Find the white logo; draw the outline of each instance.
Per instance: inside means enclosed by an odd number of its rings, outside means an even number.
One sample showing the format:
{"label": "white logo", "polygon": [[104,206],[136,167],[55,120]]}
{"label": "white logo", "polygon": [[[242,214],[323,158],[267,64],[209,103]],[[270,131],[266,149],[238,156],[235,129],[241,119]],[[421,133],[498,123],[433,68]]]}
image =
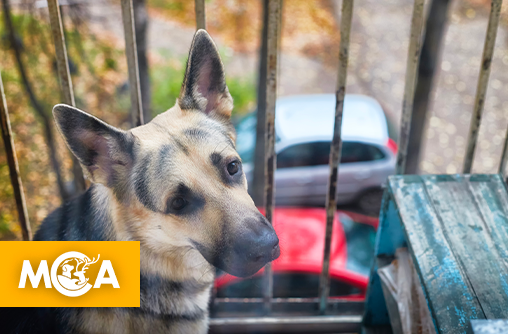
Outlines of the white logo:
{"label": "white logo", "polygon": [[[35,275],[29,260],[24,260],[20,279],[19,288],[25,288],[27,276],[33,287],[37,288],[42,278],[44,278],[45,288],[51,288],[51,282],[58,291],[65,296],[76,297],[83,295],[91,289],[92,285],[88,283],[89,279],[86,274],[88,267],[98,262],[101,254],[91,260],[88,256],[79,252],[72,251],[60,255],[54,262],[51,268],[51,281],[46,259],[42,260]],[[100,288],[101,284],[112,284],[114,288],[120,288],[113,268],[109,260],[103,260],[93,288]],[[104,277],[107,272],[109,277]]]}

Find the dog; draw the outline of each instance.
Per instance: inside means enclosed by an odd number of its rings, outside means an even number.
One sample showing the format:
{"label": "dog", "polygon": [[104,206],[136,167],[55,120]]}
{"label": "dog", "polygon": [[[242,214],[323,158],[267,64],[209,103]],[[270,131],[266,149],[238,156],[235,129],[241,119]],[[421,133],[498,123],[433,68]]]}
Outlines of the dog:
{"label": "dog", "polygon": [[144,125],[125,131],[113,127],[83,111],[60,103],[52,109],[57,126],[67,145],[79,161],[91,185],[84,194],[64,204],[44,219],[33,240],[58,241],[106,241],[129,240],[140,241],[140,308],[39,308],[4,311],[3,328],[17,333],[206,333],[208,328],[208,305],[215,274],[215,267],[236,276],[245,277],[252,275],[280,255],[279,240],[272,226],[257,209],[248,193],[241,160],[235,149],[235,132],[230,119],[233,107],[233,101],[225,81],[224,68],[215,44],[206,31],[198,30],[193,38],[181,92],[175,106]]}

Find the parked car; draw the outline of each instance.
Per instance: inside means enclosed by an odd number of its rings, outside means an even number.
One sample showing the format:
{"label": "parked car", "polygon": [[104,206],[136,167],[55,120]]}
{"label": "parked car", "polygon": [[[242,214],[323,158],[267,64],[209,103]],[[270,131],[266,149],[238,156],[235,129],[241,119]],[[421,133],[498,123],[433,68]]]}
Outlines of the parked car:
{"label": "parked car", "polygon": [[[322,268],[326,218],[326,211],[322,208],[275,208],[274,213],[273,225],[279,237],[281,250],[281,256],[272,263],[273,275],[273,294],[275,298],[291,298],[296,297],[313,298],[318,296],[319,278]],[[330,296],[355,301],[363,300],[366,292],[369,271],[373,260],[375,235],[378,222],[377,218],[368,217],[363,215],[339,211],[334,222],[331,248],[330,269],[331,282],[330,287]],[[215,283],[218,298],[262,298],[262,269],[251,278],[240,278],[225,274],[219,275]]]}
{"label": "parked car", "polygon": [[[306,206],[321,206],[325,204],[329,174],[328,166],[330,147],[333,132],[336,97],[332,93],[323,95],[307,95],[279,98],[276,105],[276,117],[275,122],[276,140],[275,149],[277,156],[277,169],[275,173],[275,193],[277,205]],[[380,105],[375,99],[361,95],[346,95],[342,123],[342,155],[339,171],[337,204],[358,203],[360,208],[366,212],[372,211],[372,207],[380,205],[381,189],[388,176],[395,173],[397,145],[389,123]],[[256,131],[256,116],[253,112],[240,121],[237,126],[237,149],[243,161],[244,170],[250,185],[252,181],[253,165]]]}

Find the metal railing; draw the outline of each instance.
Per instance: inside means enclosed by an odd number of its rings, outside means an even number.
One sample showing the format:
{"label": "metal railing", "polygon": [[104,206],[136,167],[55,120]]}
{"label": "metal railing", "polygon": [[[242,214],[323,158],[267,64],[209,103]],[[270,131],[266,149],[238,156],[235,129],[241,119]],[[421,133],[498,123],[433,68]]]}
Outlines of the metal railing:
{"label": "metal railing", "polygon": [[[258,331],[316,332],[323,331],[346,332],[359,331],[364,302],[352,302],[347,300],[329,297],[330,278],[329,271],[333,221],[335,216],[338,173],[341,150],[341,127],[346,85],[350,35],[354,0],[342,0],[340,31],[341,32],[334,131],[330,154],[330,171],[326,207],[326,227],[322,271],[320,278],[319,295],[314,298],[273,298],[273,275],[270,264],[265,268],[262,298],[212,298],[211,332],[228,332],[253,330]],[[281,0],[268,0],[268,40],[266,90],[265,157],[265,188],[266,218],[272,223],[274,204],[274,174],[276,166],[275,141],[275,107],[277,87],[278,48],[281,19]],[[419,56],[421,49],[424,15],[424,0],[415,0],[412,15],[401,120],[396,172],[403,175],[405,168]],[[463,171],[468,174],[471,170],[491,65],[502,0],[492,0],[491,9],[480,70],[476,96]],[[143,124],[143,114],[140,89],[132,0],[121,0],[128,66],[133,124]],[[1,119],[2,131],[22,233],[24,240],[31,240],[30,226],[10,128],[7,106],[0,76]],[[51,24],[54,41],[63,102],[71,105],[75,104],[59,7],[58,0],[48,0]],[[195,0],[196,28],[206,28],[205,0]],[[508,156],[508,130],[498,171],[504,174]],[[227,309],[231,307],[240,312],[233,317]]]}

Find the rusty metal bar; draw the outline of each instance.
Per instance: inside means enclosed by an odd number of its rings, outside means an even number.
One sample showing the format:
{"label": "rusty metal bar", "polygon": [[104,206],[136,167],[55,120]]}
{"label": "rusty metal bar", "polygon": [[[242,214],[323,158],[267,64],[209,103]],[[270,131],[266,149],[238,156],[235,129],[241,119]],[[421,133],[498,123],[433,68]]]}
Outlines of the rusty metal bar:
{"label": "rusty metal bar", "polygon": [[[267,55],[266,113],[265,138],[265,196],[266,210],[265,215],[268,221],[273,224],[274,196],[274,172],[276,167],[275,140],[275,109],[277,94],[278,53],[278,47],[279,39],[278,35],[280,31],[279,27],[281,18],[281,0],[269,0],[268,9],[268,23],[267,28],[268,32]],[[263,290],[264,309],[267,314],[271,311],[271,301],[273,293],[273,277],[271,263],[265,266]]]}
{"label": "rusty metal bar", "polygon": [[[51,29],[55,46],[55,53],[59,78],[60,82],[61,94],[63,102],[71,106],[75,106],[75,101],[71,76],[69,66],[62,20],[58,0],[47,0],[48,6]],[[80,165],[75,156],[71,154],[73,164],[72,171],[77,192],[83,192],[86,188],[83,172]]]}
{"label": "rusty metal bar", "polygon": [[342,333],[360,332],[361,328],[362,315],[341,315],[339,316],[320,316],[322,317],[310,316],[280,317],[255,317],[233,318],[210,319],[210,333],[249,333],[253,332],[260,333]]}
{"label": "rusty metal bar", "polygon": [[201,29],[205,29],[206,31],[206,19],[205,4],[205,0],[195,0],[195,10],[196,24],[197,30]]}
{"label": "rusty metal bar", "polygon": [[67,52],[65,43],[65,39],[58,0],[48,0],[48,7],[52,33],[54,40],[58,73],[60,80],[61,93],[63,102],[71,106],[75,106],[75,98],[74,98],[72,81],[69,68]]}
{"label": "rusty metal bar", "polygon": [[421,50],[422,38],[422,33],[424,17],[424,0],[414,0],[413,11],[410,32],[410,40],[409,44],[406,68],[405,85],[403,100],[399,139],[396,169],[396,174],[404,174],[406,165],[407,154],[409,139],[414,98],[418,69],[418,62]]}
{"label": "rusty metal bar", "polygon": [[10,173],[10,178],[14,193],[23,240],[28,241],[32,240],[31,230],[23,189],[22,182],[20,176],[18,163],[16,155],[14,142],[12,137],[12,133],[9,118],[7,104],[4,92],[2,79],[0,74],[0,112],[1,130]]}
{"label": "rusty metal bar", "polygon": [[[210,310],[210,318],[214,318],[241,317],[247,317],[251,316],[256,317],[263,315],[264,309],[264,302],[263,298],[217,298]],[[319,303],[319,298],[276,298],[272,299],[270,316],[280,316],[278,315],[291,316],[301,315],[310,316],[320,316],[318,307]],[[327,310],[327,315],[359,315],[364,313],[365,303],[362,301],[354,301],[342,299],[329,298]]]}
{"label": "rusty metal bar", "polygon": [[507,130],[505,137],[505,140],[504,144],[501,158],[498,172],[504,179],[504,177],[506,170],[507,161],[508,155],[508,127]]}
{"label": "rusty metal bar", "polygon": [[478,81],[474,108],[469,131],[468,142],[463,167],[463,174],[469,174],[471,172],[481,119],[484,105],[492,60],[499,21],[501,8],[502,4],[502,0],[492,0],[491,4],[491,8],[482,57],[482,59]]}
{"label": "rusty metal bar", "polygon": [[[237,297],[229,298],[216,298],[214,302],[218,304],[223,303],[260,303],[264,302],[264,298],[239,298]],[[271,302],[274,303],[296,303],[294,304],[303,303],[318,303],[320,299],[318,298],[304,298],[296,297],[294,298],[273,298]],[[336,297],[334,298],[329,298],[329,303],[336,304],[355,304],[360,302],[353,302],[345,298]]]}
{"label": "rusty metal bar", "polygon": [[143,115],[142,97],[141,96],[139,72],[137,54],[137,49],[135,31],[133,7],[132,0],[121,0],[122,18],[124,30],[125,44],[125,50],[127,58],[129,81],[129,86],[131,101],[131,121],[134,127],[144,124]]}
{"label": "rusty metal bar", "polygon": [[332,235],[332,231],[336,208],[336,202],[338,173],[342,142],[341,135],[341,131],[342,119],[346,85],[351,25],[353,9],[353,0],[343,0],[342,6],[340,28],[340,40],[339,63],[336,98],[334,132],[330,152],[330,171],[326,204],[326,226],[325,241],[322,270],[320,279],[319,294],[319,309],[322,315],[326,312],[329,293],[329,286],[330,282],[329,273],[330,252]]}

